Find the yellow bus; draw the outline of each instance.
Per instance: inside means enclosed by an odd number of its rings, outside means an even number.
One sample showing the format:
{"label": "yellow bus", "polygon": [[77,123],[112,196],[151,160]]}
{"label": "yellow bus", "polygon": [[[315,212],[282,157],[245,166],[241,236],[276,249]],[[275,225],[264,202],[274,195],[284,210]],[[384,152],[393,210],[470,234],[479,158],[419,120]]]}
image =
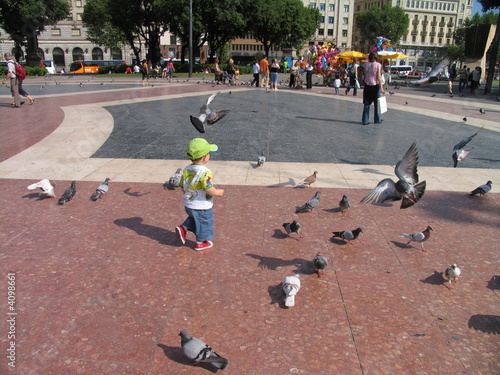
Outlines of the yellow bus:
{"label": "yellow bus", "polygon": [[122,65],[127,63],[123,60],[77,60],[70,64],[70,73],[98,73],[99,68],[105,66],[117,66]]}

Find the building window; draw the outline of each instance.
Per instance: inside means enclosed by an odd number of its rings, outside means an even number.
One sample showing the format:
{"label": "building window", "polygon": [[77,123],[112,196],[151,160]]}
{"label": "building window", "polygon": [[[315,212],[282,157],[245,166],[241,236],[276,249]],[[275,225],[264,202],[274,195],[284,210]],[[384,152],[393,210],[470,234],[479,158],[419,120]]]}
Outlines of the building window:
{"label": "building window", "polygon": [[348,35],[348,30],[344,30],[346,29],[342,30],[342,37],[347,37]]}
{"label": "building window", "polygon": [[463,12],[465,11],[465,5],[462,3],[460,7],[460,11]]}
{"label": "building window", "polygon": [[397,6],[401,6],[401,0],[397,0],[396,4]]}
{"label": "building window", "polygon": [[347,43],[341,43],[341,47],[343,48],[347,48]]}
{"label": "building window", "polygon": [[122,53],[121,49],[119,48],[111,48],[110,53],[111,51],[111,56],[112,60],[123,60]]}
{"label": "building window", "polygon": [[320,23],[324,23],[325,19],[325,17],[323,16],[321,16],[320,21]]}
{"label": "building window", "polygon": [[347,17],[343,17],[343,24],[346,25],[348,24],[349,18]]}
{"label": "building window", "polygon": [[415,49],[409,49],[409,56],[415,56]]}
{"label": "building window", "polygon": [[72,52],[73,57],[73,61],[80,60],[84,60],[84,56],[83,51],[81,48],[77,47],[75,47]]}
{"label": "building window", "polygon": [[434,53],[434,51],[430,49],[428,50],[427,51],[427,55],[428,57],[432,57]]}
{"label": "building window", "polygon": [[344,5],[344,12],[347,12],[348,14],[349,10],[349,5]]}
{"label": "building window", "polygon": [[421,42],[424,43],[425,43],[425,36],[422,36],[421,38]]}
{"label": "building window", "polygon": [[333,29],[328,29],[327,32],[328,37],[329,36],[333,36]]}
{"label": "building window", "polygon": [[316,8],[316,4],[314,2],[310,2],[309,5],[310,8]]}
{"label": "building window", "polygon": [[325,3],[320,3],[319,5],[319,9],[320,11],[324,11],[326,8]]}
{"label": "building window", "polygon": [[74,36],[81,36],[81,30],[77,28],[75,28],[71,30],[71,35]]}
{"label": "building window", "polygon": [[51,30],[51,34],[54,36],[60,36],[61,34],[61,29],[59,28],[52,28]]}
{"label": "building window", "polygon": [[335,11],[335,4],[329,4],[329,11],[331,12]]}
{"label": "building window", "polygon": [[324,34],[324,29],[318,29],[318,34],[319,36],[323,36]]}
{"label": "building window", "polygon": [[81,22],[82,20],[82,13],[77,13],[76,16],[76,20]]}
{"label": "building window", "polygon": [[461,27],[463,20],[461,19],[458,20],[458,25],[460,25]]}
{"label": "building window", "polygon": [[430,39],[430,43],[433,44],[434,44],[434,39],[432,36]]}
{"label": "building window", "polygon": [[104,60],[103,53],[102,49],[98,47],[94,47],[92,50],[92,59],[95,60]]}
{"label": "building window", "polygon": [[328,18],[328,22],[329,24],[333,24],[334,22],[334,17],[333,16],[329,16]]}
{"label": "building window", "polygon": [[75,5],[76,7],[80,7],[84,6],[82,4],[82,0],[75,0]]}
{"label": "building window", "polygon": [[69,21],[73,21],[73,15],[71,14],[69,14],[66,20]]}

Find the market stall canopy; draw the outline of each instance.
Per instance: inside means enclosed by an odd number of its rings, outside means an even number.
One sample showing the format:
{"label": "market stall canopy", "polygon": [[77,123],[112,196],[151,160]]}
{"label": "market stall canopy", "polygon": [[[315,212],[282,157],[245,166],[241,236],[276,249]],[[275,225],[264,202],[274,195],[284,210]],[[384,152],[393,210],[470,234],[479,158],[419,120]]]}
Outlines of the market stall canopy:
{"label": "market stall canopy", "polygon": [[387,59],[402,58],[407,57],[407,55],[394,51],[379,51],[377,53],[380,59]]}
{"label": "market stall canopy", "polygon": [[361,52],[355,51],[347,51],[337,55],[337,56],[345,58],[349,58],[354,59],[354,58],[363,59],[368,57],[367,55]]}

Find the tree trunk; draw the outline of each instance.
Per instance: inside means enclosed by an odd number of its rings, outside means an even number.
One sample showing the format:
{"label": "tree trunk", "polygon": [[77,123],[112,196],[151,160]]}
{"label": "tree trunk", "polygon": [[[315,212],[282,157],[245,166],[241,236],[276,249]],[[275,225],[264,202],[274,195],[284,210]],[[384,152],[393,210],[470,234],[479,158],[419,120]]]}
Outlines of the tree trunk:
{"label": "tree trunk", "polygon": [[33,32],[31,35],[27,35],[26,42],[26,62],[27,66],[33,67],[37,67],[40,66],[41,57],[39,56],[38,51],[38,41],[37,34]]}
{"label": "tree trunk", "polygon": [[500,41],[500,14],[499,12],[496,28],[495,35],[489,50],[489,63],[487,79],[484,91],[485,96],[486,95],[491,93],[492,86],[494,75],[496,63]]}

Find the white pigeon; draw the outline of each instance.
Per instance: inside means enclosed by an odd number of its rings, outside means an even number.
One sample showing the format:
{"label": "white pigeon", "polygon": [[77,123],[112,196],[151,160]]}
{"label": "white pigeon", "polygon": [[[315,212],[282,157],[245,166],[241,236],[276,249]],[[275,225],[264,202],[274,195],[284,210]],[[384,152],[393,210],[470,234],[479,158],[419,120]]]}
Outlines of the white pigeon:
{"label": "white pigeon", "polygon": [[38,182],[30,185],[27,188],[30,190],[40,189],[42,192],[40,193],[40,197],[48,198],[50,197],[51,198],[55,197],[55,193],[54,189],[56,184],[52,182],[47,179],[43,179]]}
{"label": "white pigeon", "polygon": [[215,123],[225,116],[230,110],[212,110],[208,107],[213,100],[219,93],[215,93],[210,96],[207,100],[205,104],[201,107],[198,116],[190,116],[191,122],[197,130],[201,133],[205,133],[205,125],[211,125]]}
{"label": "white pigeon", "polygon": [[298,292],[299,291],[301,286],[300,280],[299,276],[301,275],[298,274],[291,276],[286,276],[283,282],[283,289],[286,295],[285,304],[287,307],[291,307],[295,305],[295,297]]}
{"label": "white pigeon", "polygon": [[173,187],[178,187],[182,176],[181,173],[182,169],[180,168],[178,168],[174,174],[169,178],[169,183],[170,187],[175,188]]}
{"label": "white pigeon", "polygon": [[201,363],[210,363],[217,368],[222,370],[226,368],[228,364],[228,360],[222,357],[215,352],[211,347],[201,340],[197,338],[191,336],[184,330],[179,333],[181,337],[182,352],[190,359],[193,360],[196,364]]}
{"label": "white pigeon", "polygon": [[257,162],[257,166],[263,166],[266,160],[266,155],[265,157],[264,152],[263,150],[261,154],[258,158]]}
{"label": "white pigeon", "polygon": [[451,284],[452,281],[456,283],[458,278],[461,274],[461,270],[456,264],[452,264],[451,266],[447,268],[443,274],[443,279],[444,277],[447,281],[448,279],[448,287],[450,288],[454,288]]}

